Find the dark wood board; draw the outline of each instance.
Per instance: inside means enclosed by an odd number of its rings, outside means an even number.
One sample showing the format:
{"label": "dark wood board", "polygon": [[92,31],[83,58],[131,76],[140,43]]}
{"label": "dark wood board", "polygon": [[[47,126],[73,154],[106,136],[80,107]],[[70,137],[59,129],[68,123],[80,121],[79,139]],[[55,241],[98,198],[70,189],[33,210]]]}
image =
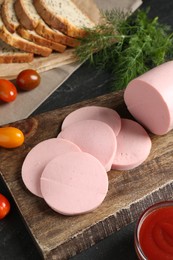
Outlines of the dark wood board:
{"label": "dark wood board", "polygon": [[151,204],[163,200],[170,200],[173,196],[173,185],[172,181],[173,177],[173,130],[166,135],[162,136],[157,136],[150,134],[152,141],[152,149],[150,155],[144,163],[135,169],[128,171],[111,171],[108,173],[109,177],[109,189],[108,194],[101,206],[94,211],[90,213],[78,216],[69,217],[58,214],[49,208],[43,200],[31,194],[25,187],[21,179],[21,166],[26,155],[35,145],[41,141],[52,137],[56,137],[60,130],[61,124],[66,115],[77,108],[88,105],[97,105],[110,107],[116,109],[122,117],[131,118],[123,101],[123,91],[116,93],[112,93],[66,107],[35,116],[12,124],[12,125],[20,128],[25,134],[25,142],[23,146],[15,149],[8,149],[0,148],[0,169],[2,176],[15,200],[18,207],[25,221],[27,226],[45,259],[68,259],[72,256],[93,245],[129,223],[137,219],[142,211]]}

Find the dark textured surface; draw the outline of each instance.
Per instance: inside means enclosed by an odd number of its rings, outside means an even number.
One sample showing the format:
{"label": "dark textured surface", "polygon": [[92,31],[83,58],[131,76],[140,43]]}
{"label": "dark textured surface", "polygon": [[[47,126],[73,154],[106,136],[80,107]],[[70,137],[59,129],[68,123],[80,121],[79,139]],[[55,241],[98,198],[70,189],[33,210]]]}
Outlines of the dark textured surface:
{"label": "dark textured surface", "polygon": [[[111,76],[106,72],[102,72],[96,71],[86,63],[85,63],[56,91],[33,113],[36,114],[81,101],[82,100],[98,96],[107,93],[111,91]],[[0,181],[0,192],[6,195],[10,200],[12,207],[10,214],[4,220],[0,221],[0,259],[5,260],[19,260],[28,259],[39,260],[40,256],[31,238],[13,201],[2,181]],[[73,260],[93,260],[111,259],[126,260],[137,259],[135,253],[133,243],[133,237],[135,222],[115,234],[102,241],[88,250],[73,258]],[[150,6],[151,8],[150,14],[152,17],[159,16],[161,21],[173,26],[173,1],[169,0],[145,0],[143,6],[143,7]]]}
{"label": "dark textured surface", "polygon": [[4,194],[10,201],[11,207],[11,208],[10,212],[6,218],[0,221],[0,259],[3,260],[24,260],[22,259],[28,260],[32,259],[34,260],[39,259],[37,260],[41,259],[39,252],[33,242],[32,238],[29,233],[17,208],[6,186],[1,177],[0,178],[0,193]]}
{"label": "dark textured surface", "polygon": [[115,234],[112,235],[104,240],[103,240],[96,245],[76,256],[70,259],[73,260],[107,260],[105,259],[113,260],[117,259],[118,260],[136,260],[138,259],[135,252],[134,247],[133,236],[135,227],[135,223],[132,223]]}
{"label": "dark textured surface", "polygon": [[33,113],[33,115],[55,109],[59,108],[79,102],[83,100],[89,99],[92,98],[108,93],[113,90],[112,89],[112,80],[111,76],[108,72],[104,71],[100,71],[96,70],[90,65],[86,62],[61,86]]}

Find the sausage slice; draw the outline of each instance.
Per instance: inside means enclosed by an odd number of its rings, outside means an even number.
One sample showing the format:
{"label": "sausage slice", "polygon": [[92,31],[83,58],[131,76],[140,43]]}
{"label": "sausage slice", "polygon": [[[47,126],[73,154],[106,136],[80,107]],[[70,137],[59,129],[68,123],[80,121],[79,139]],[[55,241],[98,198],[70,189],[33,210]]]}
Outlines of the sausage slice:
{"label": "sausage slice", "polygon": [[108,177],[106,172],[104,168],[100,162],[96,158],[91,155],[87,153],[81,152],[70,152],[65,154],[58,156],[48,163],[43,172],[41,178],[41,190],[44,199],[49,206],[55,211],[64,215],[71,215],[82,214],[93,210],[97,208],[103,201],[107,193],[108,189]]}
{"label": "sausage slice", "polygon": [[64,120],[62,124],[62,130],[71,124],[79,121],[86,120],[96,120],[104,122],[108,124],[113,130],[116,136],[117,136],[120,130],[121,126],[121,120],[119,114],[114,110],[110,108],[97,106],[87,106],[80,108],[70,113]]}
{"label": "sausage slice", "polygon": [[94,120],[82,120],[84,121],[79,121],[72,124],[62,130],[58,136],[58,138],[61,138],[66,139],[76,144],[83,151],[89,153],[94,156],[102,163],[106,170],[108,172],[111,168],[112,164],[116,151],[117,144],[116,137],[111,127],[109,126],[105,123],[100,121]]}
{"label": "sausage slice", "polygon": [[72,151],[76,151],[80,152],[80,149],[74,144],[67,140],[54,138],[52,138],[47,140],[43,141],[38,144],[33,148],[31,150],[27,155],[22,166],[22,178],[25,185],[29,191],[36,195],[40,197],[42,197],[41,191],[40,188],[40,178],[43,170],[47,163],[55,157],[62,154]]}
{"label": "sausage slice", "polygon": [[122,124],[121,130],[118,136],[117,137],[117,151],[112,165],[112,169],[123,170],[129,170],[134,168],[138,166],[143,162],[145,161],[149,154],[151,149],[151,140],[148,134],[142,126],[136,122],[132,120],[126,119],[122,119],[121,126]]}

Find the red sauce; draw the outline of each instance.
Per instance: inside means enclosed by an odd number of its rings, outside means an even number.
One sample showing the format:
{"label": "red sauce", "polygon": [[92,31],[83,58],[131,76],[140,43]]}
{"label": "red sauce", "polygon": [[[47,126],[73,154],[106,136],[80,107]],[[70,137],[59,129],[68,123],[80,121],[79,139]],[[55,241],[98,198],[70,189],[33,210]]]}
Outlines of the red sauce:
{"label": "red sauce", "polygon": [[140,228],[139,233],[139,243],[142,250],[148,260],[173,260],[173,206],[167,206],[165,207],[157,208],[152,212],[148,215],[146,217],[143,221]]}

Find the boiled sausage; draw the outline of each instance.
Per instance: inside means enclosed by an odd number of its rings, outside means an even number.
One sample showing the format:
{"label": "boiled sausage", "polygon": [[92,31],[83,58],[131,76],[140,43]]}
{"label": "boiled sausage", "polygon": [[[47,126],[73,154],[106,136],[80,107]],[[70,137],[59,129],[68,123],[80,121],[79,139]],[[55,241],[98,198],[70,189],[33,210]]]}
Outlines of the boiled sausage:
{"label": "boiled sausage", "polygon": [[107,123],[113,130],[116,136],[117,136],[120,130],[121,126],[121,120],[119,114],[114,110],[106,107],[94,106],[87,106],[80,108],[70,113],[64,120],[62,124],[62,130],[71,124],[82,120],[88,120],[88,119],[101,121]]}
{"label": "boiled sausage", "polygon": [[58,138],[61,138],[66,139],[76,144],[83,151],[89,153],[94,156],[102,163],[106,170],[108,172],[111,168],[112,164],[116,150],[117,144],[116,137],[111,127],[109,126],[105,123],[100,121],[94,120],[82,120],[84,121],[79,121],[72,124],[62,130],[58,136]]}
{"label": "boiled sausage", "polygon": [[118,136],[117,137],[117,151],[113,162],[112,169],[123,170],[129,170],[134,168],[138,166],[143,162],[145,161],[149,154],[151,149],[151,140],[149,136],[143,127],[136,122],[132,120],[126,119],[122,119],[121,126],[122,124],[121,130]]}
{"label": "boiled sausage", "polygon": [[149,71],[135,79],[130,82],[127,87],[124,94],[124,99],[128,109],[133,116],[142,124],[153,133],[159,135],[164,135],[173,128],[173,61],[170,61],[159,66]]}
{"label": "boiled sausage", "polygon": [[41,190],[43,197],[49,206],[54,210],[59,213],[66,215],[71,215],[82,214],[93,210],[97,208],[103,201],[107,193],[108,189],[108,177],[106,172],[104,168],[100,162],[96,158],[91,155],[87,153],[81,152],[71,152],[59,156],[50,161],[45,168],[42,174],[41,179]]}
{"label": "boiled sausage", "polygon": [[53,138],[43,141],[38,144],[33,148],[31,150],[27,155],[22,166],[22,178],[25,185],[29,190],[31,192],[36,195],[40,197],[42,197],[41,191],[40,188],[40,178],[43,170],[47,163],[55,157],[62,154],[72,151],[76,151],[80,152],[80,149],[74,144],[67,140],[54,138]]}

